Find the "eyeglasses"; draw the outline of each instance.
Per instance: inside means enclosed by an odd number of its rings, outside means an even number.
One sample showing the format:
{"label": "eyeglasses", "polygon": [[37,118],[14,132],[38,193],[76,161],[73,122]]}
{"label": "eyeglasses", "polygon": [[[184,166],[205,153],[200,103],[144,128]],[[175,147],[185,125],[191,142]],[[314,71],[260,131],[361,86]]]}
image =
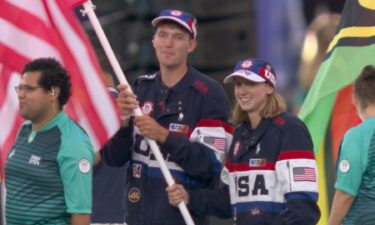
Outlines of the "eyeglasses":
{"label": "eyeglasses", "polygon": [[32,92],[41,87],[37,86],[23,85],[18,85],[20,86],[16,86],[14,87],[17,94],[22,93],[20,92],[27,94]]}

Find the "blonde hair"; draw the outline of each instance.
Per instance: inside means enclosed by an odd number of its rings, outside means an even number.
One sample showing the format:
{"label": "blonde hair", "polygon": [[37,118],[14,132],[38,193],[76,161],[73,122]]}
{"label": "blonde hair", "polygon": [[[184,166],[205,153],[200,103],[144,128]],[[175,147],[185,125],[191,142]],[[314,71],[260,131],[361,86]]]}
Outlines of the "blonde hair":
{"label": "blonde hair", "polygon": [[[265,118],[272,118],[286,111],[286,103],[283,97],[274,91],[273,93],[267,96],[266,103],[264,107],[260,112],[260,117]],[[247,113],[241,109],[238,103],[236,103],[233,110],[232,117],[232,122],[235,126],[243,122],[249,122],[249,117]]]}

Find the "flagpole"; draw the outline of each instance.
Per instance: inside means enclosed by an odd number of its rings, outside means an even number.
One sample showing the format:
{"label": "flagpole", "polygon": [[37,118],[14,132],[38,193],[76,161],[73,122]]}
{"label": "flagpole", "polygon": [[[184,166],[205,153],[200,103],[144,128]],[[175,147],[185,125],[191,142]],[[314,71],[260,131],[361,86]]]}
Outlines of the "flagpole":
{"label": "flagpole", "polygon": [[5,193],[5,185],[3,177],[0,177],[0,191],[1,189],[0,198],[0,217],[1,215],[0,221],[0,225],[4,225],[6,224],[5,221],[5,196],[6,198]]}
{"label": "flagpole", "polygon": [[[126,84],[132,93],[131,87],[126,79],[125,75],[122,70],[118,61],[116,58],[114,53],[104,32],[96,15],[94,11],[94,6],[90,0],[83,3],[84,11],[87,15],[94,29],[105,52],[114,71],[117,78],[121,84]],[[169,187],[176,183],[175,182],[167,166],[156,142],[153,140],[146,138],[146,142],[147,141],[155,157],[159,164],[160,168],[167,183]],[[195,225],[185,203],[182,201],[178,206],[179,209],[187,225]],[[139,107],[134,110],[134,115],[138,116],[143,114]]]}

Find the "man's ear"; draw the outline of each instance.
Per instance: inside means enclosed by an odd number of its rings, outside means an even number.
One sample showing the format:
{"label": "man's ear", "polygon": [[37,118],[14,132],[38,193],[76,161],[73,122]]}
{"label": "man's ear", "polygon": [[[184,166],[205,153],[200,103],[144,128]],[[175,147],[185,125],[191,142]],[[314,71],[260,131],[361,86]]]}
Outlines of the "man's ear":
{"label": "man's ear", "polygon": [[190,42],[190,46],[188,50],[189,53],[193,52],[195,49],[197,45],[197,41],[195,39],[191,39]]}
{"label": "man's ear", "polygon": [[154,46],[155,42],[154,44],[155,40],[155,35],[153,35],[152,38],[151,43],[152,41],[153,48]]}
{"label": "man's ear", "polygon": [[58,87],[51,87],[50,94],[53,98],[54,96],[54,99],[57,99],[60,93],[60,88]]}
{"label": "man's ear", "polygon": [[356,95],[352,94],[352,102],[358,109],[360,106],[358,99],[354,96]]}

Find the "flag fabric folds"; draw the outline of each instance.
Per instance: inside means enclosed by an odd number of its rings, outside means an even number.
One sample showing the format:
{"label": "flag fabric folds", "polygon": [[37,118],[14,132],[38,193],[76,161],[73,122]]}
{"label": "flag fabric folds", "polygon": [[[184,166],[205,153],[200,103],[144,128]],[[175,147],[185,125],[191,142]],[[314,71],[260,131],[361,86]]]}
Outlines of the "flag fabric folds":
{"label": "flag fabric folds", "polygon": [[[343,11],[341,20],[335,36],[328,48],[326,58],[322,63],[306,99],[302,107],[299,115],[309,128],[313,139],[316,157],[318,161],[320,194],[319,204],[322,212],[322,217],[319,224],[326,224],[329,210],[328,202],[327,187],[334,185],[334,180],[325,180],[327,173],[333,173],[336,171],[329,171],[325,169],[329,165],[336,162],[338,152],[339,144],[345,132],[351,127],[360,122],[351,99],[353,82],[365,66],[370,64],[375,65],[375,1],[369,0],[347,0]],[[333,145],[326,149],[325,144],[327,135],[330,136]],[[327,154],[334,161],[326,161]]]}
{"label": "flag fabric folds", "polygon": [[67,2],[68,6],[70,6],[72,8],[76,7],[82,4],[87,1],[89,0],[64,0]]}
{"label": "flag fabric folds", "polygon": [[1,167],[4,167],[5,157],[12,144],[22,121],[18,116],[18,102],[14,87],[19,82],[23,66],[31,60],[41,57],[52,57],[60,61],[66,68],[71,76],[72,88],[72,96],[64,110],[85,129],[91,139],[95,149],[99,149],[117,130],[120,126],[120,119],[114,103],[109,94],[103,82],[102,72],[93,49],[70,8],[64,0],[40,0],[36,1],[22,0],[1,0],[0,5],[0,141]]}

